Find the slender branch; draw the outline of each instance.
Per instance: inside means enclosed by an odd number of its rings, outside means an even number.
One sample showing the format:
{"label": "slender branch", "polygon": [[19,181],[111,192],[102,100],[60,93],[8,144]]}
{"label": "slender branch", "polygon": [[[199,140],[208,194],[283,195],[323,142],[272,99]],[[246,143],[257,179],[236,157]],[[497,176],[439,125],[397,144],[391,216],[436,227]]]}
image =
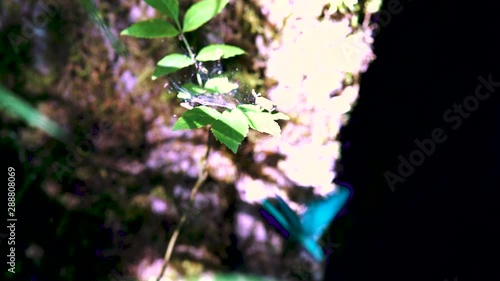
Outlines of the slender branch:
{"label": "slender branch", "polygon": [[[197,181],[193,187],[191,192],[189,201],[189,205],[192,205],[199,189],[208,176],[208,157],[210,152],[212,140],[211,142],[211,134],[208,128],[208,133],[207,150],[204,159],[201,160],[200,171]],[[161,271],[156,281],[160,281],[163,276],[168,265],[174,248],[181,229],[185,223],[187,219],[187,215],[183,214],[169,241],[164,257],[164,263]]]}
{"label": "slender branch", "polygon": [[203,167],[200,174],[199,178],[197,182],[194,186],[191,192],[190,198],[190,202],[193,202],[198,191],[201,186],[201,185],[206,179],[208,175],[208,159],[212,143],[212,135],[210,132],[210,127],[208,127],[207,130],[208,136],[206,153],[204,159]]}
{"label": "slender branch", "polygon": [[199,73],[198,65],[194,54],[191,49],[187,40],[184,35],[184,33],[181,33],[179,37],[180,37],[186,48],[190,57],[195,63],[197,71],[196,74],[197,81],[200,87],[204,86],[203,85],[201,77]]}

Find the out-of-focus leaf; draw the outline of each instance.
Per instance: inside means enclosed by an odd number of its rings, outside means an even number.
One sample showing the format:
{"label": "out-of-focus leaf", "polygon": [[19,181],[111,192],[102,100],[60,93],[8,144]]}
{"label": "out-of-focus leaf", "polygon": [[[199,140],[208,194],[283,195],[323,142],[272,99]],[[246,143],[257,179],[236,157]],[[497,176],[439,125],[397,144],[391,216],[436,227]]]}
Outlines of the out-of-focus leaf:
{"label": "out-of-focus leaf", "polygon": [[203,88],[193,83],[189,82],[182,85],[182,87],[188,91],[188,92],[196,94],[202,94],[206,93],[206,90]]}
{"label": "out-of-focus leaf", "polygon": [[181,69],[191,65],[195,63],[195,62],[185,55],[177,53],[175,53],[166,56],[160,60],[157,64],[156,68],[152,76],[152,80],[155,80],[160,77],[168,74],[173,73]]}
{"label": "out-of-focus leaf", "polygon": [[185,55],[177,53],[173,53],[173,54],[168,55],[161,59],[157,64],[158,65],[164,67],[174,68],[181,69],[188,66],[193,65],[195,62],[189,57]]}
{"label": "out-of-focus leaf", "polygon": [[178,0],[145,0],[145,2],[154,8],[175,21],[178,22]]}
{"label": "out-of-focus leaf", "polygon": [[88,15],[91,20],[102,30],[116,52],[121,55],[124,56],[128,55],[128,51],[126,47],[116,36],[110,29],[107,24],[99,14],[99,12],[97,8],[92,0],[81,0],[80,2],[84,8]]}
{"label": "out-of-focus leaf", "polygon": [[256,112],[261,112],[263,111],[261,107],[257,105],[249,104],[244,104],[237,106],[244,112],[249,112],[247,111]]}
{"label": "out-of-focus leaf", "polygon": [[128,28],[123,30],[120,34],[123,35],[135,37],[140,38],[159,38],[174,37],[178,35],[179,31],[171,24],[165,21],[157,19],[148,20],[139,22],[132,25]]}
{"label": "out-of-focus leaf", "polygon": [[382,4],[382,0],[373,0],[371,1],[367,1],[365,4],[365,9],[367,13],[373,13],[371,14],[377,13],[380,9]]}
{"label": "out-of-focus leaf", "polygon": [[271,114],[274,120],[290,120],[290,117],[285,114],[281,112],[276,112]]}
{"label": "out-of-focus leaf", "polygon": [[208,21],[214,17],[222,11],[229,1],[227,0],[203,0],[192,5],[187,11],[184,17],[183,26],[183,32],[189,32],[195,30]]}
{"label": "out-of-focus leaf", "polygon": [[248,133],[248,123],[247,119],[243,113],[237,108],[231,111],[227,110],[222,113],[222,118],[221,118],[213,123],[211,129],[216,139],[228,147],[234,153],[236,153],[239,146]]}
{"label": "out-of-focus leaf", "polygon": [[178,68],[168,67],[159,66],[157,65],[153,74],[151,78],[153,80],[155,80],[160,77],[166,75],[170,74],[179,70]]}
{"label": "out-of-focus leaf", "polygon": [[199,61],[212,61],[229,58],[234,56],[241,55],[247,53],[242,49],[236,46],[221,44],[215,44],[204,47],[200,50],[196,58]]}
{"label": "out-of-focus leaf", "polygon": [[271,101],[270,100],[259,95],[256,95],[255,98],[255,104],[258,105],[269,112],[272,112],[275,108],[275,104]]}
{"label": "out-of-focus leaf", "polygon": [[36,108],[32,107],[29,103],[14,94],[0,85],[0,109],[4,110],[12,115],[19,117],[30,125],[38,128],[42,130],[53,137],[63,141],[67,136],[62,128],[56,123],[43,114],[39,112]]}

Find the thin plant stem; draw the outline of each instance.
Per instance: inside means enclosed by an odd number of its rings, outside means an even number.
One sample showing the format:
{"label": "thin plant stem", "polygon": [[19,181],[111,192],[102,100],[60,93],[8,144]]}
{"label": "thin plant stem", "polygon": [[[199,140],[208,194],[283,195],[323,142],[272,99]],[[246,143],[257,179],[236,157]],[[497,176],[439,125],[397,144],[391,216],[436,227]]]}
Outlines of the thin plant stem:
{"label": "thin plant stem", "polygon": [[195,56],[191,49],[187,40],[184,35],[184,33],[181,33],[179,37],[180,37],[186,48],[190,57],[195,63],[197,71],[196,74],[197,81],[200,87],[204,86],[203,85],[201,77],[199,73],[197,61],[196,62]]}
{"label": "thin plant stem", "polygon": [[[193,187],[190,195],[189,204],[192,205],[198,191],[201,186],[205,181],[208,175],[208,159],[211,147],[211,133],[208,127],[208,135],[207,150],[205,156],[202,160],[200,171],[198,179]],[[163,276],[168,265],[174,248],[181,229],[185,223],[187,219],[187,215],[183,214],[170,239],[164,256],[164,263],[161,271],[156,281],[160,281]]]}

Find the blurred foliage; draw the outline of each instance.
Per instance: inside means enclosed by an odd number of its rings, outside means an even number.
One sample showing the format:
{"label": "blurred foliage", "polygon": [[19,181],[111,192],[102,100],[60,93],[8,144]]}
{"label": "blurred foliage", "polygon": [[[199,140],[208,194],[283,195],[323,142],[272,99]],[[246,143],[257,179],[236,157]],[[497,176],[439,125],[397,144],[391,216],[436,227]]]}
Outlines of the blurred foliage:
{"label": "blurred foliage", "polygon": [[6,89],[0,85],[0,108],[5,112],[22,119],[24,121],[30,125],[38,128],[45,132],[51,136],[58,139],[62,141],[67,138],[67,136],[63,129],[56,123],[45,115],[41,113],[27,102],[15,94]]}

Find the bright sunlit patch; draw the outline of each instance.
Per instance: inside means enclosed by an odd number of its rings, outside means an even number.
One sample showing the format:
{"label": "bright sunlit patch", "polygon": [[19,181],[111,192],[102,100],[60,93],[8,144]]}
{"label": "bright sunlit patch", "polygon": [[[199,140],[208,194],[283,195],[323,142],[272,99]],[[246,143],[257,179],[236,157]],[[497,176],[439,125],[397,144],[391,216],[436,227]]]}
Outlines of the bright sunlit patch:
{"label": "bright sunlit patch", "polygon": [[249,176],[250,175],[242,174],[236,183],[236,187],[242,200],[249,203],[259,203],[266,198],[274,195],[273,189],[273,185],[260,179],[254,179]]}
{"label": "bright sunlit patch", "polygon": [[150,201],[151,203],[151,209],[154,213],[159,214],[163,214],[166,212],[167,208],[167,203],[160,199],[155,197],[151,197]]}
{"label": "bright sunlit patch", "polygon": [[295,146],[284,144],[280,147],[282,153],[288,155],[287,159],[278,163],[279,169],[298,185],[303,186],[322,187],[329,187],[334,177],[334,173],[331,169],[331,166],[337,153],[336,147],[334,147],[327,145],[322,146],[307,144],[295,145]]}

